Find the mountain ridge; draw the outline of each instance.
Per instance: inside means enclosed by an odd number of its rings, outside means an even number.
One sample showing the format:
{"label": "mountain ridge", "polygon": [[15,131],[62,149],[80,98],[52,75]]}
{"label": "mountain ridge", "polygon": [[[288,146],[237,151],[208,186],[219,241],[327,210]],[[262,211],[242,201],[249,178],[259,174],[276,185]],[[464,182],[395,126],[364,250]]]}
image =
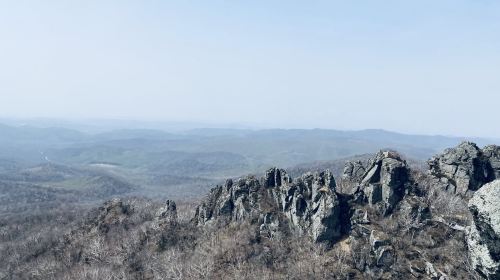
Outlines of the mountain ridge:
{"label": "mountain ridge", "polygon": [[[329,171],[309,173],[293,178],[282,169],[268,168],[263,177],[249,176],[234,180],[230,179],[212,189],[200,203],[183,204],[168,200],[162,203],[136,198],[112,199],[88,213],[85,218],[72,225],[71,230],[64,230],[50,247],[36,253],[33,258],[52,261],[52,276],[86,278],[91,276],[101,278],[117,275],[125,279],[156,279],[169,278],[196,279],[205,278],[228,279],[326,279],[396,279],[498,279],[500,272],[498,257],[499,240],[497,207],[500,201],[496,194],[500,185],[500,146],[489,146],[482,149],[470,142],[464,142],[456,147],[448,149],[429,160],[427,170],[412,169],[400,155],[393,151],[381,151],[368,159],[361,159],[346,163],[341,177],[336,179]],[[43,262],[36,265],[28,261],[25,266],[19,266],[7,275],[22,277],[27,267],[36,271]],[[450,163],[461,172],[448,173]]]}

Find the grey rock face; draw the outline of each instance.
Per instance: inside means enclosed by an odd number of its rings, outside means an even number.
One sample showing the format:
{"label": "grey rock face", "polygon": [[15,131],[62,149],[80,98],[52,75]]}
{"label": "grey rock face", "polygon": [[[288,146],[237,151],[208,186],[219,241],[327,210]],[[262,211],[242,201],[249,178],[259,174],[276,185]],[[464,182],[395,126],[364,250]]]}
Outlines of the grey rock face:
{"label": "grey rock face", "polygon": [[478,271],[489,279],[500,279],[500,180],[497,180],[483,186],[479,191],[477,191],[469,202],[469,208],[473,217],[473,222],[467,233],[467,242],[472,263],[476,270]]}
{"label": "grey rock face", "polygon": [[429,205],[424,202],[420,199],[415,197],[409,197],[401,203],[400,212],[401,216],[406,218],[408,223],[409,222],[416,224],[419,224],[431,218],[431,211]]}
{"label": "grey rock face", "polygon": [[336,184],[333,175],[328,171],[313,174],[308,173],[299,178],[295,184],[287,183],[271,190],[271,194],[277,204],[279,210],[288,218],[291,225],[301,234],[308,234],[317,242],[324,242],[332,241],[339,237],[341,232],[340,217],[340,211],[338,198],[335,192]]}
{"label": "grey rock face", "polygon": [[315,241],[328,241],[340,237],[341,231],[339,217],[340,211],[338,199],[335,190],[335,181],[332,174],[328,171],[313,175],[313,184],[310,186],[312,194],[312,201],[309,202],[309,212],[311,216],[312,224],[312,234]]}
{"label": "grey rock face", "polygon": [[393,248],[390,244],[390,239],[386,234],[382,232],[372,231],[370,235],[370,241],[371,251],[374,255],[375,265],[382,268],[386,269],[390,267],[394,263],[394,259],[395,253]]}
{"label": "grey rock face", "polygon": [[133,210],[129,205],[118,198],[113,199],[105,202],[98,210],[98,216],[96,219],[98,222],[98,227],[99,231],[103,232],[107,232],[111,226],[121,224],[129,216],[130,216]]}
{"label": "grey rock face", "polygon": [[175,202],[171,200],[166,200],[165,205],[158,210],[152,224],[153,229],[165,229],[169,227],[169,226],[173,226],[177,224],[177,211],[176,204]]}
{"label": "grey rock face", "polygon": [[267,171],[266,172],[264,182],[265,186],[269,188],[274,187],[278,187],[286,184],[291,183],[291,179],[288,175],[285,170],[276,168],[272,168]]}
{"label": "grey rock face", "polygon": [[266,215],[262,214],[260,218],[262,222],[259,229],[260,235],[267,238],[272,239],[279,235],[281,233],[279,232],[280,226],[280,220],[278,216],[273,214],[274,213],[267,213]]}
{"label": "grey rock face", "polygon": [[365,167],[361,161],[355,161],[351,162],[347,162],[345,165],[343,172],[342,179],[350,181],[361,181],[366,171]]}
{"label": "grey rock face", "polygon": [[390,244],[390,240],[388,236],[384,233],[383,232],[379,232],[372,230],[371,234],[370,235],[370,243],[372,250],[376,250],[380,248],[381,247],[386,246]]}
{"label": "grey rock face", "polygon": [[500,177],[500,146],[492,145],[491,145],[484,147],[482,151],[484,155],[488,160],[488,164],[487,169],[489,175],[488,179],[492,180],[493,179],[499,179]]}
{"label": "grey rock face", "polygon": [[211,190],[210,194],[197,209],[194,220],[199,226],[221,221],[230,222],[252,217],[257,217],[261,226],[261,232],[268,232],[276,229],[279,223],[278,214],[284,216],[288,221],[291,230],[301,235],[309,235],[317,242],[330,242],[339,237],[341,233],[339,201],[335,191],[336,184],[333,175],[328,171],[313,174],[309,173],[304,175],[294,182],[283,169],[272,168],[266,172],[265,177],[260,181],[254,178],[239,179],[236,184],[229,180],[224,186],[219,186]]}
{"label": "grey rock face", "polygon": [[370,224],[370,220],[369,220],[367,211],[366,210],[364,211],[360,209],[354,209],[352,216],[350,218],[350,222],[352,226],[357,225],[361,225]]}
{"label": "grey rock face", "polygon": [[406,186],[409,182],[409,170],[406,163],[397,153],[388,151],[381,151],[373,158],[368,163],[365,173],[361,176],[355,174],[351,176],[350,173],[352,163],[348,163],[345,169],[348,171],[344,173],[345,178],[351,181],[358,181],[359,187],[363,191],[371,205],[381,202],[383,202],[385,211],[390,212],[393,208],[402,198],[404,194]]}
{"label": "grey rock face", "polygon": [[434,157],[428,162],[431,175],[438,179],[437,183],[453,193],[464,195],[470,190],[474,191],[479,189],[482,185],[496,179],[500,174],[500,147],[496,146],[489,146],[482,150],[477,147],[477,145],[471,142],[464,142],[455,148],[445,150],[444,153]]}
{"label": "grey rock face", "polygon": [[239,179],[235,184],[232,180],[227,180],[223,186],[218,186],[212,189],[205,200],[197,208],[194,220],[199,225],[212,223],[216,221],[225,222],[241,220],[249,216],[259,209],[258,199],[259,195],[257,193],[261,186],[260,182],[256,179],[252,177],[248,177],[243,179]]}
{"label": "grey rock face", "polygon": [[424,278],[426,279],[439,280],[445,280],[449,279],[446,274],[440,271],[435,269],[433,264],[429,262],[422,259],[418,259],[411,262],[410,268],[414,277],[418,279],[422,278],[423,274],[428,276]]}

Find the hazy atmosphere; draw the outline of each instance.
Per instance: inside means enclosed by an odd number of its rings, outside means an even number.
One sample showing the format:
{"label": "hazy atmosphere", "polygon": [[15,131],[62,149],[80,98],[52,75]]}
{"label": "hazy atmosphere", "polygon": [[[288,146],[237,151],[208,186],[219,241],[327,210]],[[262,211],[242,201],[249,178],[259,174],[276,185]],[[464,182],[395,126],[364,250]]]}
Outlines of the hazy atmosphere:
{"label": "hazy atmosphere", "polygon": [[326,280],[405,279],[414,280],[500,280],[500,0],[310,1],[66,0],[0,1],[0,280],[202,280]]}
{"label": "hazy atmosphere", "polygon": [[258,127],[359,129],[378,128],[408,133],[493,137],[500,137],[498,106],[500,102],[500,1],[475,1],[139,1],[1,1],[0,7],[0,118],[121,119],[131,120],[201,122],[208,124],[238,124]]}

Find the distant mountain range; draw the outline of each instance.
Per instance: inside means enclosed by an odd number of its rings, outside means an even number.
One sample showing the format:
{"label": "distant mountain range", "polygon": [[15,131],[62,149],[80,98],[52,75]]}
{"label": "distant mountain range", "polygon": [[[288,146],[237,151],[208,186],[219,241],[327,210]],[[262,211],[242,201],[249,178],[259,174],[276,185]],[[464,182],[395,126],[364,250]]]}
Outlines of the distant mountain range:
{"label": "distant mountain range", "polygon": [[[418,161],[426,160],[434,154],[448,147],[454,146],[464,140],[470,140],[482,145],[500,143],[500,141],[480,138],[465,139],[456,137],[413,135],[409,135],[380,130],[345,131],[318,129],[272,129],[262,130],[203,128],[172,132],[150,129],[123,129],[94,133],[85,132],[75,129],[56,127],[18,126],[0,125],[0,171],[15,170],[48,163],[79,168],[85,167],[99,168],[125,178],[132,183],[151,190],[155,193],[159,190],[170,195],[181,190],[191,190],[196,194],[201,186],[205,189],[224,178],[259,172],[264,169],[274,166],[301,170],[315,165],[330,166],[335,170],[339,169],[344,159],[374,153],[381,149],[392,149],[400,151],[406,158]],[[171,193],[165,191],[169,188],[173,188]]]}
{"label": "distant mountain range", "polygon": [[[411,158],[425,159],[438,151],[456,144],[464,140],[474,141],[480,145],[498,144],[500,140],[496,139],[452,137],[442,136],[410,135],[381,130],[346,131],[318,129],[273,129],[259,130],[237,129],[202,128],[173,133],[160,130],[146,129],[121,129],[92,134],[73,129],[57,127],[11,126],[0,124],[0,158],[34,162],[45,161],[46,157],[53,156],[54,160],[84,164],[92,162],[109,161],[99,156],[103,149],[112,145],[113,149],[108,149],[107,152],[111,159],[126,151],[133,153],[147,153],[151,151],[155,153],[171,152],[196,153],[230,153],[245,157],[242,161],[250,166],[264,164],[289,166],[314,160],[331,160],[366,153],[372,153],[382,148],[396,149]],[[128,165],[134,163],[123,159],[117,159],[117,164]],[[100,151],[93,155],[93,151]],[[92,154],[85,157],[84,154]]]}

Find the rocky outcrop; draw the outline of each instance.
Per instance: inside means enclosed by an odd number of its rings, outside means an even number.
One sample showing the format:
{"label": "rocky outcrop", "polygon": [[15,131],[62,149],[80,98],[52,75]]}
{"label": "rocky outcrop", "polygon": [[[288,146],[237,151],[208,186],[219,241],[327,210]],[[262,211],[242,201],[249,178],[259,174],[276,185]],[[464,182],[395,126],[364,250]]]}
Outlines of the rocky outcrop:
{"label": "rocky outcrop", "polygon": [[395,255],[394,250],[390,243],[390,239],[385,233],[372,230],[369,238],[371,250],[375,261],[375,265],[379,267],[388,268],[393,264]]}
{"label": "rocky outcrop", "polygon": [[131,206],[118,198],[113,199],[105,202],[102,206],[98,208],[97,212],[98,216],[93,220],[98,223],[96,229],[102,232],[107,232],[110,227],[121,224],[131,215],[133,211]]}
{"label": "rocky outcrop", "polygon": [[410,182],[408,166],[401,156],[394,152],[390,151],[381,151],[374,156],[368,163],[362,176],[358,175],[363,168],[358,166],[362,163],[347,163],[344,172],[343,178],[352,182],[357,182],[358,186],[358,191],[363,191],[370,205],[373,205],[382,202],[385,213],[389,213],[404,195],[406,188]]}
{"label": "rocky outcrop", "polygon": [[448,149],[443,153],[432,158],[428,162],[431,175],[435,177],[435,183],[451,192],[463,195],[467,194],[468,190],[474,191],[478,190],[481,186],[499,177],[500,173],[500,147],[492,145],[486,147],[482,150],[475,144],[471,142],[464,142],[454,148]]}
{"label": "rocky outcrop", "polygon": [[[307,173],[293,180],[284,169],[274,168],[267,170],[263,178],[248,177],[237,180],[228,180],[224,185],[215,187],[197,209],[193,220],[197,226],[219,226],[246,221],[255,225],[260,238],[273,239],[280,235],[292,233],[301,236],[308,236],[316,242],[333,244],[345,234],[349,236],[350,250],[368,252],[354,262],[358,269],[376,278],[383,276],[398,266],[402,256],[414,276],[436,279],[447,279],[447,275],[454,275],[441,260],[427,259],[423,255],[412,257],[396,250],[398,238],[385,231],[383,221],[390,217],[397,219],[400,229],[391,229],[417,238],[413,245],[416,250],[425,246],[438,246],[449,249],[463,241],[465,234],[464,227],[451,224],[433,210],[433,201],[426,199],[426,193],[417,191],[420,183],[428,183],[419,181],[417,176],[412,177],[407,163],[399,154],[389,151],[382,151],[366,162],[357,161],[346,164],[342,177],[342,183],[347,182],[353,186],[352,191],[338,193],[336,182],[331,172]],[[498,146],[489,146],[481,150],[471,143],[464,143],[455,150],[448,150],[430,161],[432,178],[448,184],[458,193],[479,188],[485,182],[496,177],[499,169]],[[492,202],[500,196],[485,186],[479,190],[471,201],[470,209],[474,217],[474,225],[466,232],[473,267],[488,278],[497,280],[499,254],[498,235],[498,209],[500,202]],[[461,200],[467,198],[451,196]],[[457,212],[457,217],[464,213]]]}
{"label": "rocky outcrop", "polygon": [[306,232],[312,236],[316,242],[333,241],[339,237],[341,233],[340,214],[340,204],[335,190],[336,184],[333,175],[328,171],[313,174],[308,173],[299,178],[295,184],[287,184],[273,190],[273,195],[277,200],[279,208],[285,215],[290,220],[291,224],[301,229],[302,232]]}
{"label": "rocky outcrop", "polygon": [[500,179],[500,146],[492,145],[488,145],[490,146],[487,146],[482,149],[483,155],[487,158],[488,162],[487,169],[488,175],[489,173],[488,179]]}
{"label": "rocky outcrop", "polygon": [[344,180],[350,181],[357,182],[361,181],[366,171],[366,169],[364,165],[361,161],[357,160],[358,161],[350,161],[346,163],[343,171],[342,178]]}
{"label": "rocky outcrop", "polygon": [[272,168],[268,170],[267,169],[265,176],[264,183],[266,188],[278,187],[291,183],[292,181],[284,169]]}
{"label": "rocky outcrop", "polygon": [[272,168],[268,170],[261,180],[251,177],[240,179],[235,183],[231,180],[227,181],[224,186],[215,187],[197,209],[194,220],[197,225],[204,225],[233,222],[249,218],[254,218],[261,224],[260,229],[269,236],[273,235],[272,231],[278,229],[281,224],[279,217],[283,217],[288,225],[290,230],[300,235],[309,235],[317,242],[330,242],[339,237],[341,233],[339,201],[335,191],[336,184],[332,174],[328,171],[313,174],[309,173],[302,176],[294,182],[283,169]]}
{"label": "rocky outcrop", "polygon": [[[113,199],[90,211],[82,221],[76,221],[67,232],[62,233],[57,237],[39,238],[37,232],[16,248],[29,251],[26,255],[35,261],[25,265],[31,273],[30,266],[36,262],[38,271],[48,271],[42,279],[80,279],[80,272],[88,271],[87,278],[106,279],[118,274],[133,279],[176,279],[185,277],[199,279],[246,278],[312,279],[321,278],[356,279],[500,279],[500,180],[481,185],[483,181],[498,177],[500,152],[498,146],[488,146],[481,150],[471,143],[464,143],[458,151],[450,151],[433,159],[433,177],[417,169],[411,172],[403,159],[394,152],[380,152],[368,161],[347,163],[340,184],[329,171],[308,173],[292,178],[282,169],[274,168],[267,170],[262,178],[251,176],[229,181],[212,189],[206,198],[200,203],[192,220],[177,219],[177,207],[173,201],[159,202],[155,200],[136,198]],[[433,185],[433,179],[450,185],[455,193],[458,178],[467,184],[467,195],[452,195]],[[34,273],[13,278],[8,270],[0,271],[1,279],[31,279]],[[22,252],[12,247],[14,242],[8,241],[7,252]],[[51,272],[51,263],[56,263],[60,270],[56,273]],[[14,256],[14,270],[21,258]],[[110,274],[97,274],[102,267]],[[315,248],[310,240],[323,245]],[[21,226],[25,219],[17,219]],[[58,233],[57,229],[46,234]],[[346,191],[344,183],[350,188]]]}
{"label": "rocky outcrop", "polygon": [[168,227],[175,226],[177,223],[177,209],[176,204],[175,202],[171,200],[167,200],[164,206],[159,209],[156,213],[155,217],[152,224],[152,228],[156,230],[164,230],[168,228]]}
{"label": "rocky outcrop", "polygon": [[411,223],[416,225],[421,224],[428,220],[432,218],[431,210],[428,204],[424,202],[421,198],[411,196],[406,198],[400,203],[399,212],[400,216],[405,218],[408,223]]}
{"label": "rocky outcrop", "polygon": [[263,204],[261,198],[262,185],[256,178],[249,176],[249,177],[240,179],[235,182],[230,179],[226,181],[224,185],[213,188],[205,199],[197,208],[194,219],[195,223],[199,225],[205,225],[217,223],[226,223],[232,221],[238,221],[251,216],[258,214]]}
{"label": "rocky outcrop", "polygon": [[469,202],[469,208],[473,217],[473,222],[467,232],[467,242],[472,264],[476,270],[489,279],[500,279],[500,180],[497,180],[483,186],[479,191],[477,191]]}

